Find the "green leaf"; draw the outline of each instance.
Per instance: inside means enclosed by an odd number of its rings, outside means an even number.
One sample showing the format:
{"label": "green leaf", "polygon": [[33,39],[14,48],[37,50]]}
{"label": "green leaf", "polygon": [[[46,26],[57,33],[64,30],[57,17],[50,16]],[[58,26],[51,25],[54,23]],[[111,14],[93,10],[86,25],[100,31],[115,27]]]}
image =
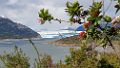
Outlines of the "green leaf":
{"label": "green leaf", "polygon": [[104,21],[108,22],[112,22],[110,21],[112,20],[110,16],[107,15],[103,17]]}
{"label": "green leaf", "polygon": [[117,8],[116,13],[120,10],[120,4],[116,4],[118,5],[115,5],[116,10]]}
{"label": "green leaf", "polygon": [[118,3],[120,3],[120,0],[118,0]]}
{"label": "green leaf", "polygon": [[54,19],[52,15],[48,13],[50,12],[46,9],[45,11],[45,9],[41,9],[39,13],[37,14],[39,14],[39,18],[41,18],[44,22],[47,21],[52,21],[50,20]]}
{"label": "green leaf", "polygon": [[118,2],[115,6],[116,10],[117,8],[116,13],[120,10],[120,0],[118,0]]}
{"label": "green leaf", "polygon": [[100,16],[99,16],[95,18],[96,21],[100,21],[102,17]]}
{"label": "green leaf", "polygon": [[[83,9],[81,8],[82,6],[81,7],[78,1],[76,1],[72,3],[71,2],[67,2],[66,5],[66,9],[65,9],[68,14],[69,14],[70,18],[72,18],[75,16],[80,16],[81,12]],[[72,19],[70,19],[70,20],[71,20]]]}
{"label": "green leaf", "polygon": [[88,20],[86,21],[92,21],[96,19],[94,17],[90,17],[86,19]]}

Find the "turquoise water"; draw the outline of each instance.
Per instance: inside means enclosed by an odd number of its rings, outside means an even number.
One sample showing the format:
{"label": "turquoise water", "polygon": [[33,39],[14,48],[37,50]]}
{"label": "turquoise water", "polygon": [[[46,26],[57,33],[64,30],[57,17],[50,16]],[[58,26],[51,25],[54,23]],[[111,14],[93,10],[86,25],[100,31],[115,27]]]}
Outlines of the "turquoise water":
{"label": "turquoise water", "polygon": [[[71,47],[63,46],[65,47],[61,46],[56,46],[51,44],[47,44],[47,42],[57,40],[55,39],[41,39],[37,40],[32,40],[35,44],[40,54],[44,54],[44,53],[52,56],[53,61],[54,63],[59,61],[60,60],[64,60],[65,56],[68,55],[69,55],[69,48]],[[22,40],[14,39],[10,39],[12,40],[4,40],[0,41],[0,54],[4,54],[4,50],[5,51],[9,53],[13,52],[14,48],[15,45],[22,49],[25,54],[26,52],[27,57],[28,55],[30,59],[30,63],[33,63],[34,59],[37,58],[37,55],[33,47],[29,42],[28,40],[24,40],[20,39]]]}

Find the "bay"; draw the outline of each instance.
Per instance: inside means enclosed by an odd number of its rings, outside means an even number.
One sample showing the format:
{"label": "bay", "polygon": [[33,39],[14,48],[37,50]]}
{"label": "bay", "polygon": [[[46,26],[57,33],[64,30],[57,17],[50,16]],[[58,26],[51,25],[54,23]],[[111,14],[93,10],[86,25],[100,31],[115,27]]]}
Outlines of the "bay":
{"label": "bay", "polygon": [[[69,55],[69,48],[71,47],[66,46],[62,47],[64,46],[58,46],[46,43],[52,41],[56,40],[58,39],[50,38],[49,39],[47,38],[44,39],[42,39],[32,40],[33,44],[34,43],[38,50],[40,54],[46,54],[51,55],[52,59],[53,59],[53,63],[56,63],[60,60],[64,61],[66,55]],[[30,44],[29,40],[25,39],[8,39],[4,40],[1,40],[0,43],[0,55],[4,54],[4,52],[11,53],[13,53],[15,45],[16,47],[17,45],[17,47],[22,49],[23,53],[25,53],[30,59],[30,63],[33,64],[34,63],[34,59],[37,58],[37,54],[31,43]]]}

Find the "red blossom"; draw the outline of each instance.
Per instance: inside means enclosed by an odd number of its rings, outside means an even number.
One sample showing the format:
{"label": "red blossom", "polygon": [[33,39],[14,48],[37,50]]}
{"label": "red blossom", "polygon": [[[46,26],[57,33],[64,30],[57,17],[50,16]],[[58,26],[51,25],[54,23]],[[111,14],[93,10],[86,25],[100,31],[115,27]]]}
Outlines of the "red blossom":
{"label": "red blossom", "polygon": [[84,37],[85,36],[85,32],[83,31],[79,33],[80,38],[81,37]]}

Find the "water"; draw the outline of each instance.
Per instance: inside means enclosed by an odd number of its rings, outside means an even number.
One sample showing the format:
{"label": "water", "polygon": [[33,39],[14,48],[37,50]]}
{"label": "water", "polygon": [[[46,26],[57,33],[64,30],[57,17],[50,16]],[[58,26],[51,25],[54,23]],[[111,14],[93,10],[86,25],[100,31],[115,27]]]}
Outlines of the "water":
{"label": "water", "polygon": [[[58,39],[72,36],[78,34],[79,32],[64,30],[60,30],[62,31],[45,31],[39,32],[42,38],[35,40],[36,39],[32,40],[35,45],[37,48],[40,54],[46,54],[51,55],[52,59],[53,59],[53,63],[56,63],[61,60],[64,61],[66,55],[69,55],[69,49],[72,47],[68,46],[58,46],[50,44],[48,44],[48,42],[58,40]],[[1,40],[0,43],[0,55],[4,54],[4,50],[5,51],[8,53],[12,53],[14,50],[15,45],[19,48],[23,49],[22,50],[30,59],[31,66],[32,66],[35,60],[36,57],[37,59],[37,54],[31,43],[27,40],[23,39],[8,39],[4,40]]]}
{"label": "water", "polygon": [[[44,53],[52,56],[53,62],[55,63],[59,61],[60,60],[64,60],[65,56],[68,55],[69,55],[69,48],[71,47],[56,46],[51,44],[47,44],[47,42],[57,40],[52,38],[50,39],[46,39],[32,40],[35,44],[37,48],[40,53],[40,54],[44,54]],[[0,54],[4,54],[4,50],[5,51],[8,53],[10,53],[14,51],[14,47],[15,45],[22,49],[25,54],[26,52],[26,54],[30,59],[30,63],[33,63],[34,59],[37,58],[37,55],[33,47],[29,41],[28,40],[24,40],[20,39],[22,40],[14,39],[10,39],[8,40],[4,40],[0,41]]]}

